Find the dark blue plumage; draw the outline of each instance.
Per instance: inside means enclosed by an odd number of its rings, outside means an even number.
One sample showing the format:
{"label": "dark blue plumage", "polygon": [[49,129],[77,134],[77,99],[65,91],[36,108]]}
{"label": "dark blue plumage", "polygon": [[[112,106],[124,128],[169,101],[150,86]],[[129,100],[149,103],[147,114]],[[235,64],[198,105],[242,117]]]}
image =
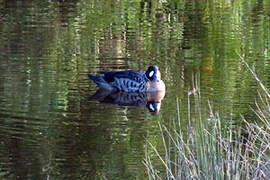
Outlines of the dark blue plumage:
{"label": "dark blue plumage", "polygon": [[138,92],[157,91],[161,90],[165,90],[165,86],[162,80],[160,80],[160,73],[157,66],[149,66],[148,70],[146,72],[144,71],[130,70],[111,72],[105,71],[101,71],[99,75],[88,74],[88,77],[96,83],[100,88],[112,91]]}
{"label": "dark blue plumage", "polygon": [[109,83],[114,81],[116,79],[114,78],[118,78],[121,79],[119,78],[129,79],[136,82],[141,83],[143,81],[144,81],[148,80],[145,75],[145,72],[143,71],[127,70],[125,71],[108,72],[104,72],[103,70],[102,74],[104,74],[104,79]]}

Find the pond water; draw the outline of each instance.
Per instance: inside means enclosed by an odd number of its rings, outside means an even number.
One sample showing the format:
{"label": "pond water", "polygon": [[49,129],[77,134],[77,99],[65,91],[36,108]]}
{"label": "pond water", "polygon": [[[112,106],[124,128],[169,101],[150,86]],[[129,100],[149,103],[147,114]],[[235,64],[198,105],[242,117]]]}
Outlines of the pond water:
{"label": "pond water", "polygon": [[[213,110],[219,113],[225,127],[228,119],[232,119],[234,124],[241,124],[240,112],[252,122],[254,116],[250,109],[258,97],[258,86],[248,70],[241,62],[238,54],[243,55],[265,85],[270,89],[270,0],[211,0],[193,1],[171,0],[125,0],[121,1],[93,0],[60,1],[55,0],[15,1],[0,0],[0,171],[1,179],[148,179],[143,162],[148,141],[158,146],[162,144],[158,123],[170,124],[177,116],[177,99],[181,103],[179,111],[185,118],[188,110],[188,92],[192,89],[195,76],[199,81],[203,107],[207,107],[207,99],[211,102]],[[115,70],[136,69],[145,70],[152,64],[158,65],[167,90],[159,112],[155,114],[151,113],[144,103],[140,107],[116,105],[114,96],[104,103],[96,100],[92,97],[99,88],[87,78],[87,73],[96,73],[101,70]],[[182,125],[188,124],[184,117]]]}

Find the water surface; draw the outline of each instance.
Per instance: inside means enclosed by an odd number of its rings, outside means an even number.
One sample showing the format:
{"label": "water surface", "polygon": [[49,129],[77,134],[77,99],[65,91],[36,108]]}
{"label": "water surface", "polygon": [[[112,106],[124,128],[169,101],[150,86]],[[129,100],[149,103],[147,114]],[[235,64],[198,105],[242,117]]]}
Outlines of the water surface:
{"label": "water surface", "polygon": [[[199,78],[202,101],[202,107],[207,107],[207,100],[210,100],[215,112],[219,112],[225,127],[232,114],[233,124],[242,124],[239,113],[246,116],[250,121],[254,120],[253,114],[250,110],[258,96],[257,91],[259,87],[240,60],[238,53],[244,57],[269,89],[270,82],[270,4],[267,0],[255,1],[218,1],[159,1],[99,1],[85,0],[68,2],[64,1],[9,1],[1,0],[0,5],[0,146],[1,155],[0,160],[1,178],[14,179],[146,179],[146,169],[143,163],[148,140],[158,147],[162,145],[158,123],[171,124],[177,115],[176,98],[181,102],[180,112],[183,117],[183,128],[187,124],[188,92],[192,89],[194,76]],[[156,115],[150,112],[146,106],[134,107],[99,102],[91,98],[98,88],[87,77],[87,73],[96,73],[101,70],[147,69],[152,63],[159,66],[167,88],[166,95],[161,104],[160,112]]]}

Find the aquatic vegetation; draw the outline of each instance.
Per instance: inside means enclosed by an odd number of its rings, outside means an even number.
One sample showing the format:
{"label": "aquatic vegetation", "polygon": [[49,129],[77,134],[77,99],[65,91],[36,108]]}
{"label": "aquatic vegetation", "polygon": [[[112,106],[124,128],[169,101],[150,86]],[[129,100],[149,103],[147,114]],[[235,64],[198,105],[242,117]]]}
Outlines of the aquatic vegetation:
{"label": "aquatic vegetation", "polygon": [[[259,81],[264,93],[259,93],[259,100],[255,102],[256,106],[250,110],[254,112],[256,119],[247,119],[242,115],[240,116],[244,124],[234,125],[231,117],[227,126],[224,126],[223,121],[219,115],[213,111],[213,105],[208,101],[208,115],[204,116],[203,109],[200,105],[201,101],[199,86],[195,87],[188,95],[189,99],[194,98],[195,105],[188,104],[189,109],[188,116],[189,120],[196,119],[196,123],[190,123],[186,130],[182,130],[182,118],[180,112],[174,122],[172,127],[168,127],[159,123],[164,149],[158,149],[148,140],[149,148],[147,149],[146,156],[144,163],[146,165],[149,179],[270,179],[270,173],[270,101],[268,91],[253,71],[254,78]],[[156,167],[155,160],[158,158],[163,165],[163,168]],[[252,73],[252,71],[242,57],[241,59]],[[179,101],[177,101],[177,111],[179,112]],[[193,115],[191,108],[195,109]]]}

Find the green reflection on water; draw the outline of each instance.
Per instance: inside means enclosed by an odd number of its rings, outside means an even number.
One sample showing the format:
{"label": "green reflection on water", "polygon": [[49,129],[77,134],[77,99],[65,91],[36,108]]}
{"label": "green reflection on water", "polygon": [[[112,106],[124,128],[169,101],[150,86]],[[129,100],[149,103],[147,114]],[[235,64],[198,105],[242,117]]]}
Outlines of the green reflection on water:
{"label": "green reflection on water", "polygon": [[[269,60],[269,46],[270,42],[269,21],[270,4],[267,0],[261,1],[212,1],[188,2],[172,0],[168,1],[101,1],[83,0],[70,2],[54,1],[37,1],[33,2],[17,1],[0,1],[0,53],[1,57],[0,70],[0,118],[1,150],[2,156],[0,166],[4,177],[39,179],[44,177],[51,178],[89,179],[90,176],[99,179],[146,179],[143,161],[146,142],[145,137],[158,146],[162,146],[162,141],[159,133],[158,120],[169,125],[176,116],[176,97],[187,105],[187,94],[192,86],[192,75],[200,74],[201,95],[205,102],[209,99],[213,102],[213,108],[226,120],[232,112],[235,124],[241,124],[239,112],[253,119],[248,106],[254,106],[258,88],[247,69],[242,65],[236,52],[245,55],[248,63],[252,65],[264,83],[269,88],[270,65]],[[97,88],[87,79],[87,73],[95,73],[100,70],[145,69],[151,64],[158,64],[162,72],[162,76],[167,86],[167,92],[159,115],[152,117],[146,108],[133,108],[119,107],[88,100]],[[182,106],[180,112],[187,118],[187,106]],[[182,123],[184,130],[189,121],[185,117]]]}

